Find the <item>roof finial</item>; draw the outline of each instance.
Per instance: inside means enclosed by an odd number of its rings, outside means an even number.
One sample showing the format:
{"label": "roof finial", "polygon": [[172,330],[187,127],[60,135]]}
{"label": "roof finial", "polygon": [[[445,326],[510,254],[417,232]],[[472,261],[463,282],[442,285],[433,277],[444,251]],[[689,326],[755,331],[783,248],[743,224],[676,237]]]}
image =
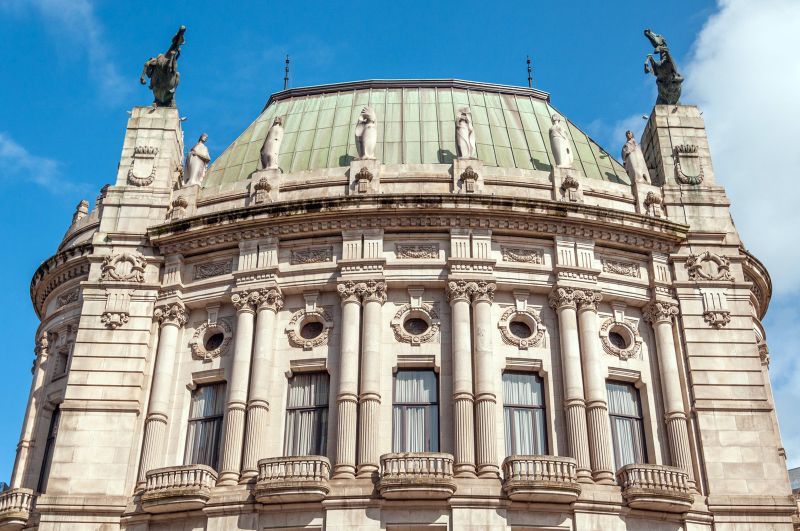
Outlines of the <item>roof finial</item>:
{"label": "roof finial", "polygon": [[527,56],[527,68],[528,78],[527,77],[529,89],[530,88],[532,88],[532,69],[530,56]]}
{"label": "roof finial", "polygon": [[289,56],[287,53],[285,60],[285,69],[284,86],[284,90],[288,89],[289,83],[289,65],[290,61]]}

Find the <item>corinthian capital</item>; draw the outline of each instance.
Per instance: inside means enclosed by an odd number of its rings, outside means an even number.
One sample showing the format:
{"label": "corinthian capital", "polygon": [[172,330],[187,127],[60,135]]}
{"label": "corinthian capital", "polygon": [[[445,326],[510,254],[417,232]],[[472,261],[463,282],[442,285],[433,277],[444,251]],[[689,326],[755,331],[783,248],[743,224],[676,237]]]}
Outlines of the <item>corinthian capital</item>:
{"label": "corinthian capital", "polygon": [[284,304],[282,294],[278,289],[274,288],[267,289],[265,288],[259,291],[259,309],[264,308],[270,309],[276,312],[282,309]]}
{"label": "corinthian capital", "polygon": [[494,293],[496,289],[496,284],[481,280],[479,281],[469,282],[468,291],[473,301],[473,302],[484,301],[492,302],[494,297]]}
{"label": "corinthian capital", "polygon": [[349,280],[348,281],[340,282],[337,286],[337,290],[343,302],[360,302],[361,294],[364,286],[360,283],[356,283]]}
{"label": "corinthian capital", "polygon": [[258,290],[254,290],[252,291],[244,291],[236,292],[231,295],[231,301],[237,312],[254,312],[256,308],[261,301],[261,296]]}
{"label": "corinthian capital", "polygon": [[556,287],[550,292],[548,299],[550,307],[557,311],[562,308],[569,308],[576,309],[576,304],[574,289],[567,287]]}
{"label": "corinthian capital", "polygon": [[574,297],[579,310],[590,310],[597,311],[597,305],[602,299],[602,294],[599,290],[583,289],[574,290]]}
{"label": "corinthian capital", "polygon": [[447,285],[447,293],[450,304],[458,300],[464,300],[468,302],[470,298],[469,289],[469,285],[470,283],[464,280],[459,280],[455,281],[449,281]]}
{"label": "corinthian capital", "polygon": [[673,316],[677,316],[679,313],[678,305],[672,301],[663,301],[655,300],[646,305],[643,311],[645,319],[653,324],[661,322],[671,322]]}
{"label": "corinthian capital", "polygon": [[158,320],[162,327],[165,325],[170,324],[181,327],[187,322],[187,312],[184,306],[179,303],[174,303],[170,304],[166,304],[156,307],[154,313],[155,318]]}
{"label": "corinthian capital", "polygon": [[380,281],[369,280],[364,283],[364,287],[362,296],[365,302],[370,301],[376,301],[382,304],[386,301],[386,288],[385,283]]}

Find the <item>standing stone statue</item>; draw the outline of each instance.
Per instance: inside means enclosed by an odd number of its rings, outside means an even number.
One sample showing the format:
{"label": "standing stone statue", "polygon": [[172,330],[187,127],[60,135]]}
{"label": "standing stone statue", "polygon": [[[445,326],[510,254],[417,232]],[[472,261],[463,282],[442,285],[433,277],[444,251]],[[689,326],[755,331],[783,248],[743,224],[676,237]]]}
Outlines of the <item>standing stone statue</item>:
{"label": "standing stone statue", "polygon": [[456,134],[458,157],[463,158],[472,159],[476,158],[476,148],[474,128],[471,115],[471,111],[469,107],[460,107],[458,111],[456,119]]}
{"label": "standing stone statue", "polygon": [[377,121],[375,112],[370,106],[365,106],[361,112],[355,130],[355,141],[359,160],[375,160],[375,148],[377,140]]}
{"label": "standing stone statue", "polygon": [[200,185],[205,177],[207,166],[210,161],[210,157],[208,149],[205,143],[208,138],[208,134],[202,133],[196,145],[191,148],[186,160],[184,174],[184,186]]}
{"label": "standing stone statue", "polygon": [[561,116],[555,115],[551,116],[552,125],[549,131],[549,136],[552,150],[555,162],[555,166],[565,168],[569,168],[573,167],[573,155],[572,148],[566,128],[562,124]]}
{"label": "standing stone statue", "polygon": [[625,169],[632,182],[640,182],[651,183],[650,178],[649,171],[646,165],[645,159],[641,148],[634,138],[632,131],[626,131],[626,142],[622,149],[622,158]]}
{"label": "standing stone statue", "polygon": [[660,60],[656,61],[650,53],[647,57],[644,68],[646,73],[652,72],[656,78],[658,90],[658,96],[656,104],[676,105],[679,101],[681,93],[681,85],[684,79],[678,71],[678,69],[671,55],[665,38],[661,35],[652,32],[649,28],[643,32],[654,48],[654,52],[659,54]]}
{"label": "standing stone statue", "polygon": [[273,124],[269,130],[261,150],[261,160],[263,169],[278,169],[278,158],[283,137],[283,119],[280,117],[276,117]]}
{"label": "standing stone statue", "polygon": [[154,95],[154,106],[175,107],[174,95],[180,80],[180,74],[177,69],[177,61],[180,55],[180,46],[185,43],[184,34],[187,28],[182,25],[172,39],[172,43],[167,52],[145,62],[140,79],[140,84],[145,84],[145,76],[150,78],[149,87]]}

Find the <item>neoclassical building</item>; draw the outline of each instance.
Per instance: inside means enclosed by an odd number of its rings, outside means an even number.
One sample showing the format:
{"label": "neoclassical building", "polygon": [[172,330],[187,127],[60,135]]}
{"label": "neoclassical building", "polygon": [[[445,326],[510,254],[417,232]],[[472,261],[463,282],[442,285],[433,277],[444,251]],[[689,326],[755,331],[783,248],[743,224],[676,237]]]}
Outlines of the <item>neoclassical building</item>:
{"label": "neoclassical building", "polygon": [[795,511],[769,381],[767,348],[761,323],[771,295],[769,274],[738,238],[724,189],[715,176],[701,113],[692,105],[656,104],[640,142],[626,143],[623,166],[551,105],[549,94],[533,89],[455,80],[396,80],[356,82],[285,90],[273,95],[255,121],[209,166],[203,138],[186,156],[178,110],[168,105],[135,107],[127,123],[116,181],[102,190],[92,210],[83,202],[56,252],[34,273],[30,294],[40,319],[32,386],[10,489],[0,495],[0,529],[161,531],[166,530],[684,530],[791,529]]}

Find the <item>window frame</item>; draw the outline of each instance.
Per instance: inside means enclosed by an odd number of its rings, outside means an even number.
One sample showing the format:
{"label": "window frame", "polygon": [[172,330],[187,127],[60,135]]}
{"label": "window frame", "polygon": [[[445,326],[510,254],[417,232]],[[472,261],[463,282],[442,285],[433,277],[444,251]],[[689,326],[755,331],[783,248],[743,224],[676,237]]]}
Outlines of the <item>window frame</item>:
{"label": "window frame", "polygon": [[[308,455],[318,455],[323,456],[327,455],[329,420],[330,396],[330,375],[327,370],[304,371],[292,373],[287,379],[286,402],[284,421],[283,453],[284,457],[290,457]],[[313,443],[318,453],[300,454],[289,451],[289,427],[290,413],[298,412],[311,411],[319,412],[324,418],[324,429],[320,429],[318,435],[318,439]],[[328,392],[325,396],[325,401],[324,405],[316,404],[312,406],[290,406],[289,401],[292,388],[292,383],[296,377],[307,376],[313,376],[316,375],[323,375],[327,380],[327,386]]]}
{"label": "window frame", "polygon": [[[640,390],[635,383],[622,380],[606,379],[606,390],[608,405],[609,428],[611,439],[613,464],[617,471],[628,464],[648,464],[648,443],[645,422],[643,402]],[[632,422],[638,428],[640,444],[637,446],[641,453],[641,458],[625,465],[619,465],[620,460],[618,454],[618,450],[619,446],[615,428],[614,418],[625,419]],[[608,400],[608,388],[609,384],[621,385],[633,389],[638,416],[619,413],[612,413],[610,400]],[[637,454],[637,449],[635,446],[632,453]]]}
{"label": "window frame", "polygon": [[52,411],[48,428],[47,437],[45,442],[44,451],[39,477],[37,484],[37,492],[44,493],[47,487],[54,451],[55,444],[58,434],[61,418],[61,414],[60,405],[58,405]]}
{"label": "window frame", "polygon": [[[549,455],[550,438],[548,431],[548,419],[546,390],[545,379],[540,375],[534,372],[518,370],[503,370],[501,377],[501,381],[503,397],[504,440],[505,438],[505,414],[507,409],[513,410],[517,409],[526,410],[542,410],[541,418],[542,418],[541,432],[543,436],[543,451],[541,455]],[[540,387],[541,406],[535,406],[509,403],[506,399],[505,392],[505,383],[503,379],[506,374],[515,374],[533,377]],[[505,450],[507,455],[527,455],[514,452],[509,453],[509,441],[505,440],[506,448]],[[512,432],[516,433],[515,425],[512,423]],[[513,423],[513,414],[511,419]]]}
{"label": "window frame", "polygon": [[[219,470],[222,446],[223,428],[226,407],[225,403],[227,396],[227,383],[223,381],[215,381],[197,385],[191,392],[190,396],[189,409],[187,417],[187,426],[186,439],[184,453],[184,464],[187,465],[197,464],[209,466],[215,470]],[[200,463],[198,459],[190,459],[191,451],[195,446],[195,442],[191,437],[193,423],[209,422],[214,421],[216,432],[215,436],[216,442],[215,454],[212,459],[213,463]],[[220,413],[207,416],[192,417],[192,401],[194,397],[202,388],[218,387],[220,390],[217,400],[221,402]]]}
{"label": "window frame", "polygon": [[[431,368],[402,367],[396,370],[393,375],[392,382],[392,452],[397,453],[410,452],[406,450],[397,449],[394,445],[396,430],[401,429],[401,440],[406,441],[405,423],[404,419],[408,408],[419,407],[424,408],[424,431],[425,439],[422,452],[439,452],[441,440],[440,403],[439,375],[437,371]],[[434,378],[435,402],[407,402],[397,403],[397,376],[401,373],[431,373]],[[400,426],[395,426],[395,408],[401,408]],[[437,430],[432,429],[432,411],[435,412]],[[435,434],[435,448],[432,443]]]}

